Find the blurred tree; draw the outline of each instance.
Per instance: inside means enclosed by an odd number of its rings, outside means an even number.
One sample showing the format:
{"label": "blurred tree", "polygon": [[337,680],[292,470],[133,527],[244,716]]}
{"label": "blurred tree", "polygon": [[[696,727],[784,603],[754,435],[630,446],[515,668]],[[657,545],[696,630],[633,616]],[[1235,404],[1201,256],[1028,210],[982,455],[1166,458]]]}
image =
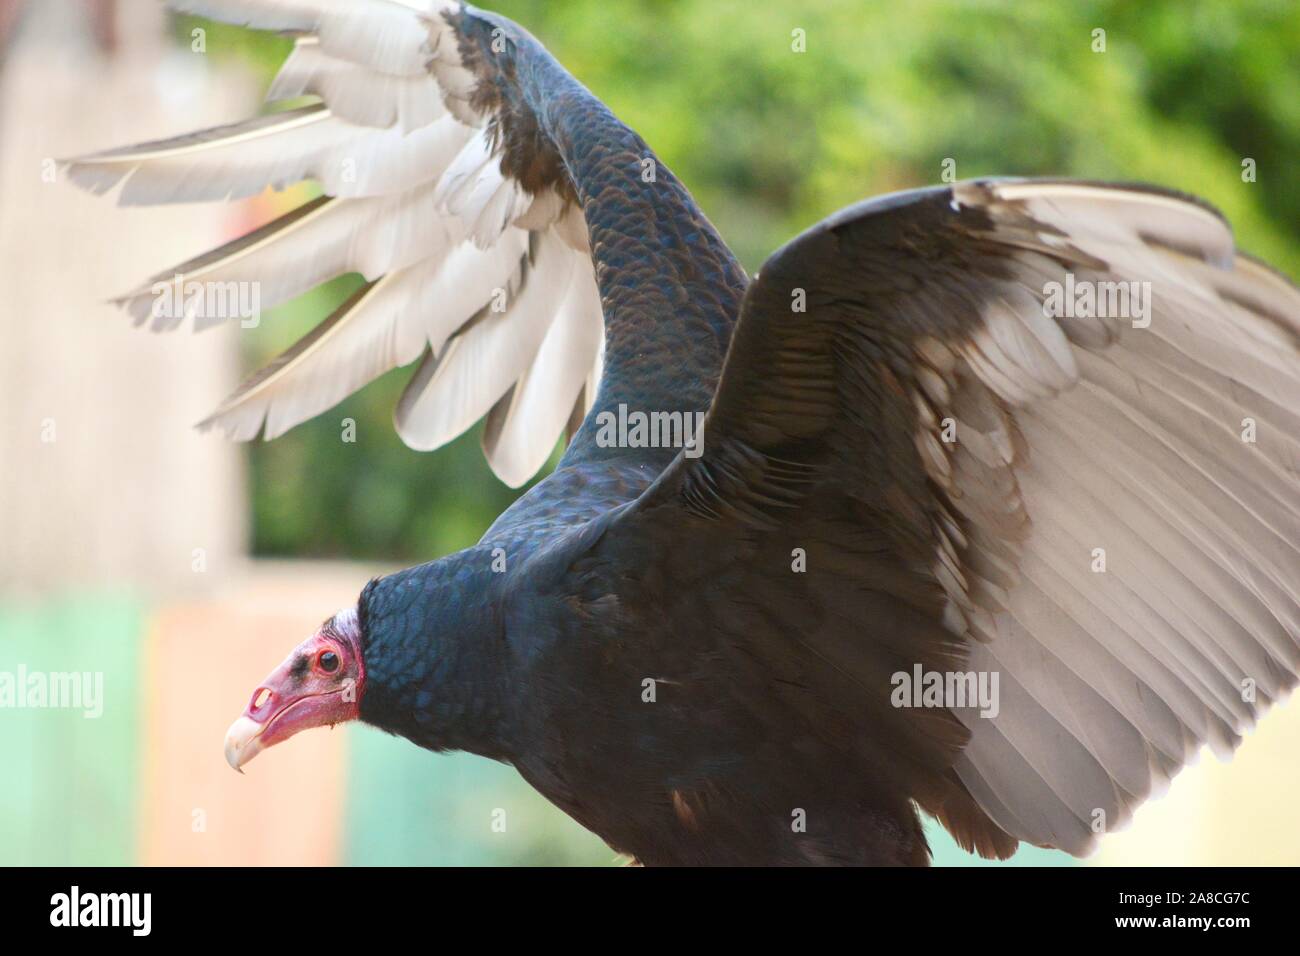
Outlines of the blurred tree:
{"label": "blurred tree", "polygon": [[[527,26],[575,74],[643,135],[690,188],[751,271],[779,244],[835,209],[876,193],[938,182],[948,159],[958,178],[1003,174],[1146,180],[1196,193],[1217,204],[1235,224],[1242,245],[1295,276],[1300,269],[1300,204],[1291,163],[1300,145],[1300,21],[1290,0],[1060,4],[981,0],[864,4],[857,0],[794,5],[780,0],[497,0],[487,5]],[[341,555],[406,561],[427,559],[472,543],[515,494],[497,483],[479,454],[476,433],[431,456],[404,449],[390,427],[391,411],[408,372],[390,374],[328,414],[252,451],[256,550],[264,554]],[[250,366],[286,346],[355,284],[344,281],[277,311],[248,342]],[[288,41],[213,26],[208,51],[238,50],[270,72],[287,51]],[[358,423],[354,445],[339,440],[345,417]],[[1257,181],[1243,181],[1245,159],[1254,159]]]}

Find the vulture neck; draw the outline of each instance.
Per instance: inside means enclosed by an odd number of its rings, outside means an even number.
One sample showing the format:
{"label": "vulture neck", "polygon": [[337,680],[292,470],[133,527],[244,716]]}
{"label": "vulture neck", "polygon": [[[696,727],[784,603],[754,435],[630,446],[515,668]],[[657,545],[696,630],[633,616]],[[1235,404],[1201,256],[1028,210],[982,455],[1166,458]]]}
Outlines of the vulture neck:
{"label": "vulture neck", "polygon": [[491,554],[481,546],[373,581],[361,596],[360,611],[365,682],[360,707],[361,720],[434,751],[461,750],[496,759],[509,759],[508,654],[501,619],[487,598],[491,588]]}
{"label": "vulture neck", "polygon": [[[607,330],[600,390],[572,448],[594,448],[598,414],[625,408],[644,411],[704,412],[710,405],[748,282],[744,270],[686,189],[640,137],[549,57],[538,55],[532,82],[523,84],[523,96],[561,157],[587,224]],[[673,460],[676,450],[664,450],[661,465]],[[646,450],[636,452],[644,461]]]}

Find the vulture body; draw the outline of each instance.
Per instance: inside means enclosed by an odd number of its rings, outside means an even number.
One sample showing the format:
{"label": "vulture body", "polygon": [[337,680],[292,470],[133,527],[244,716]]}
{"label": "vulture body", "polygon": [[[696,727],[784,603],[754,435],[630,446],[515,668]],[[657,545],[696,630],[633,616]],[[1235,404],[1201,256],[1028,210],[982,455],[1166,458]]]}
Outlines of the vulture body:
{"label": "vulture body", "polygon": [[[315,178],[325,196],[243,239],[160,275],[203,284],[257,281],[267,306],[347,271],[369,283],[298,345],[248,382],[203,424],[240,439],[276,436],[396,366],[419,362],[394,419],[412,448],[437,448],[487,415],[483,449],[498,476],[517,487],[541,468],[566,426],[573,435],[556,470],[505,511],[475,548],[371,582],[264,682],[226,741],[233,766],[304,728],[357,718],[433,750],[461,749],[512,763],[536,789],[618,849],[647,864],[926,864],[919,810],[936,816],[968,850],[1005,858],[1023,841],[1082,855],[1203,747],[1229,754],[1261,710],[1295,685],[1300,650],[1300,291],[1235,248],[1228,224],[1198,199],[1151,187],[1051,180],[988,180],[910,191],[851,206],[788,243],[751,280],[681,184],[644,143],[515,23],[448,0],[175,0],[174,8],[298,37],[270,98],[316,96],[320,102],[228,127],[69,161],[73,182],[131,203],[220,200]],[[707,414],[699,446],[609,438],[609,422],[629,412]],[[998,699],[920,705],[897,689],[908,675],[994,676]],[[150,283],[122,298],[132,316],[159,329],[223,317],[161,314]]]}

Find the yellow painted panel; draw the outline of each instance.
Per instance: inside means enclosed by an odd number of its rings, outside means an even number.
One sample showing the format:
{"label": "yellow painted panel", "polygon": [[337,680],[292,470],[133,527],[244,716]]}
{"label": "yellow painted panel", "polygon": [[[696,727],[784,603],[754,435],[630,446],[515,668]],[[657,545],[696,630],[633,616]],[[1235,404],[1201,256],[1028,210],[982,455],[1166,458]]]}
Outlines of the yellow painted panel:
{"label": "yellow painted panel", "polygon": [[1143,805],[1128,830],[1105,837],[1097,854],[1087,862],[1097,865],[1300,865],[1300,815],[1296,811],[1300,782],[1300,700],[1282,703],[1263,716],[1255,730],[1247,735],[1231,761],[1224,764],[1206,750],[1200,761],[1175,778],[1166,794]]}

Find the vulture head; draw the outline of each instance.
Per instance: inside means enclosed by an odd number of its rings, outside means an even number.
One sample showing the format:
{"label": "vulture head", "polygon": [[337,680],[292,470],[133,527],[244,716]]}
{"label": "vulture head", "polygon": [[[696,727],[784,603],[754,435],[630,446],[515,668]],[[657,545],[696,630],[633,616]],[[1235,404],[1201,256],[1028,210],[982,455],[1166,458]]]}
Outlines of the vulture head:
{"label": "vulture head", "polygon": [[342,610],[323,623],[317,632],[294,648],[254,691],[244,713],[230,726],[225,739],[225,756],[232,768],[239,770],[260,752],[309,728],[329,726],[360,717],[360,703],[365,690],[365,669],[357,607]]}
{"label": "vulture head", "polygon": [[247,707],[226,733],[225,756],[237,771],[262,751],[305,730],[356,720],[408,739],[429,750],[466,750],[497,758],[505,752],[509,664],[503,625],[495,604],[493,584],[500,576],[490,572],[490,549],[479,547],[370,581],[355,604],[334,614],[309,638],[294,648],[254,691]]}

